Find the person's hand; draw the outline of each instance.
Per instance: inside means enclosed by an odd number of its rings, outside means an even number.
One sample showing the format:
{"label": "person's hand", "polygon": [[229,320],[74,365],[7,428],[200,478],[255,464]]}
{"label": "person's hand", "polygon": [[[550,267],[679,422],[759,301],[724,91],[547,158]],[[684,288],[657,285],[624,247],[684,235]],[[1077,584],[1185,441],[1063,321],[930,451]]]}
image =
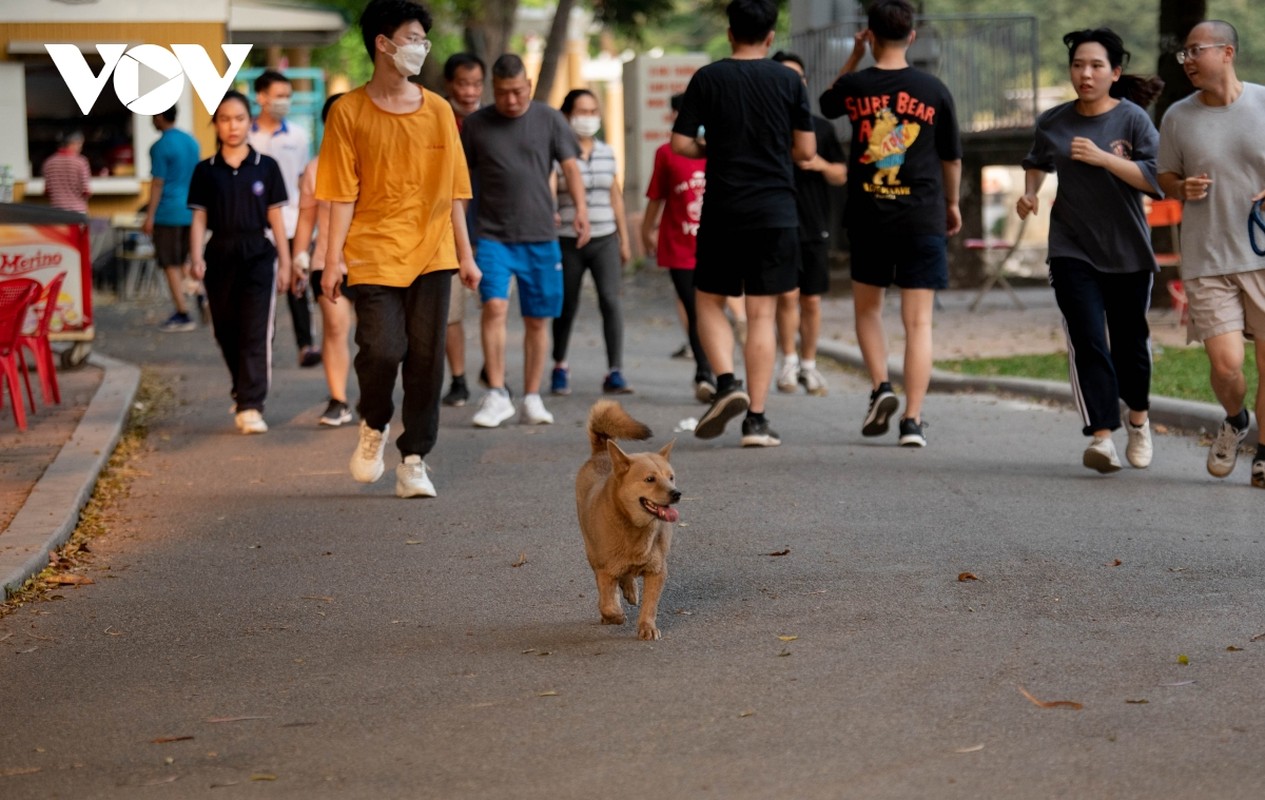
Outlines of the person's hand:
{"label": "person's hand", "polygon": [[204,278],[206,271],[206,264],[204,260],[201,256],[192,256],[189,271],[190,276],[195,280],[200,281]]}
{"label": "person's hand", "polygon": [[632,260],[631,246],[628,242],[621,238],[619,249],[621,264],[625,264]]}
{"label": "person's hand", "polygon": [[482,277],[481,271],[472,257],[466,257],[460,261],[459,265],[458,276],[461,283],[468,289],[473,290],[477,289]]}
{"label": "person's hand", "polygon": [[346,267],[340,260],[338,269],[330,269],[327,261],[327,267],[322,271],[321,288],[323,295],[331,301],[336,301],[341,296],[341,285],[343,276],[346,274]]}
{"label": "person's hand", "polygon": [[959,205],[956,203],[950,203],[946,205],[946,230],[947,236],[953,236],[960,232],[962,225],[962,219]]}
{"label": "person's hand", "polygon": [[1016,210],[1020,219],[1024,219],[1031,214],[1036,214],[1039,207],[1039,197],[1035,194],[1025,194],[1019,198],[1016,204]]}
{"label": "person's hand", "polygon": [[152,239],[154,230],[154,221],[151,217],[146,217],[142,224],[141,229],[146,236]]}
{"label": "person's hand", "polygon": [[854,36],[854,42],[852,54],[859,58],[863,57],[869,44],[871,34],[870,29],[866,28],[857,32]]}
{"label": "person's hand", "polygon": [[1073,137],[1071,144],[1070,155],[1072,159],[1094,166],[1102,166],[1108,154],[1099,148],[1092,140],[1084,137]]}
{"label": "person's hand", "polygon": [[305,250],[294,254],[292,259],[293,273],[290,289],[294,297],[301,297],[305,293],[308,284],[310,265],[310,255]]}
{"label": "person's hand", "polygon": [[824,171],[827,162],[818,155],[814,155],[813,158],[796,162],[796,166],[800,169],[806,171],[814,171],[819,172]]}
{"label": "person's hand", "polygon": [[1209,189],[1213,182],[1209,177],[1207,173],[1203,173],[1196,177],[1190,177],[1183,180],[1181,190],[1182,199],[1189,201],[1195,201],[1207,199]]}
{"label": "person's hand", "polygon": [[285,293],[291,289],[292,283],[294,277],[292,267],[289,258],[282,259],[278,258],[277,289],[278,293]]}
{"label": "person's hand", "polygon": [[574,229],[577,235],[576,245],[577,249],[582,248],[591,240],[591,234],[587,209],[581,213],[578,209],[574,221]]}

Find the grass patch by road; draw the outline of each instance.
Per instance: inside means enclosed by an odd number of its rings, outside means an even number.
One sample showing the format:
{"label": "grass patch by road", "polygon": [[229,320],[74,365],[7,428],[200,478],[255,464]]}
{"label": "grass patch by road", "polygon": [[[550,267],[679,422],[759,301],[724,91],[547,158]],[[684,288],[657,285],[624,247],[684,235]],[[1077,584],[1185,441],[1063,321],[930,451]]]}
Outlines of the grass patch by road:
{"label": "grass patch by road", "polygon": [[[1209,371],[1207,358],[1202,348],[1155,348],[1151,395],[1213,403],[1217,402],[1209,384]],[[1068,361],[1066,353],[1059,353],[935,362],[938,368],[952,372],[971,375],[1017,377],[1056,381],[1068,381]],[[1256,370],[1253,349],[1249,344],[1244,369],[1248,382],[1247,403],[1250,409],[1256,395]]]}

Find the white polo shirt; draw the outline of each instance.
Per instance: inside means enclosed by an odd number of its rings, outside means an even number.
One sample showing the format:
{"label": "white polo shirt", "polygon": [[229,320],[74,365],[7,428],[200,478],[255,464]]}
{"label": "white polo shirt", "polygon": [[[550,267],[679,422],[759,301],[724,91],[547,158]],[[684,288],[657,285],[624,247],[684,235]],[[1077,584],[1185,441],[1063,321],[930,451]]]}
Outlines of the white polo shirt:
{"label": "white polo shirt", "polygon": [[305,130],[284,119],[280,128],[270,135],[260,129],[257,122],[253,123],[248,138],[250,146],[260,153],[270,156],[277,162],[282,174],[288,198],[287,203],[282,210],[287,238],[293,238],[297,227],[299,203],[299,188],[300,178],[310,159],[310,138]]}

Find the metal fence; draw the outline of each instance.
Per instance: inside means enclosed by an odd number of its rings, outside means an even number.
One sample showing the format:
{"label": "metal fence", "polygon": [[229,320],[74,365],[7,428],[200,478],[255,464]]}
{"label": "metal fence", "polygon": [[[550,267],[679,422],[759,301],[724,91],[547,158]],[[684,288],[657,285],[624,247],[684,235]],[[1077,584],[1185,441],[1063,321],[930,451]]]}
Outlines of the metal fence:
{"label": "metal fence", "polygon": [[[920,16],[917,37],[908,54],[910,63],[939,77],[954,95],[961,132],[972,133],[1032,128],[1036,119],[1038,76],[1037,22],[1034,15],[1012,14],[1001,15],[957,14]],[[865,17],[855,17],[820,29],[793,34],[790,47],[808,62],[809,96],[814,99],[832,83],[851,52],[855,33],[866,26]],[[874,63],[868,55],[861,68]]]}

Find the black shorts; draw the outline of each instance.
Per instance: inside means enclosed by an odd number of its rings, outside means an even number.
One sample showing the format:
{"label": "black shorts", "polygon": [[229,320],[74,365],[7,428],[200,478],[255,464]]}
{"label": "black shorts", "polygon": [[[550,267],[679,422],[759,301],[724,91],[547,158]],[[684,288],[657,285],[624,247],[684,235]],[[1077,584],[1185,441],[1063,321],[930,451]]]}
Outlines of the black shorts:
{"label": "black shorts", "polygon": [[[325,295],[324,294],[321,284],[323,276],[323,270],[315,270],[310,272],[309,277],[309,283],[314,298],[318,299]],[[348,286],[347,277],[345,274],[342,279],[340,290],[342,296],[346,298],[350,301],[354,301],[355,289]]]}
{"label": "black shorts", "polygon": [[155,254],[159,265],[166,268],[175,268],[185,266],[189,260],[190,226],[175,226],[155,225],[152,238],[155,250]]}
{"label": "black shorts", "polygon": [[947,237],[943,235],[902,236],[883,231],[861,231],[849,229],[851,247],[851,277],[854,282],[885,288],[892,285],[905,289],[945,289],[948,285]]}
{"label": "black shorts", "polygon": [[695,289],[708,293],[735,297],[744,295],[767,296],[785,293],[797,288],[799,273],[799,241],[797,228],[724,229],[704,224],[699,227],[696,246]]}
{"label": "black shorts", "polygon": [[810,296],[825,295],[829,289],[829,239],[821,239],[800,241],[801,265],[799,276],[799,288],[802,295]]}

